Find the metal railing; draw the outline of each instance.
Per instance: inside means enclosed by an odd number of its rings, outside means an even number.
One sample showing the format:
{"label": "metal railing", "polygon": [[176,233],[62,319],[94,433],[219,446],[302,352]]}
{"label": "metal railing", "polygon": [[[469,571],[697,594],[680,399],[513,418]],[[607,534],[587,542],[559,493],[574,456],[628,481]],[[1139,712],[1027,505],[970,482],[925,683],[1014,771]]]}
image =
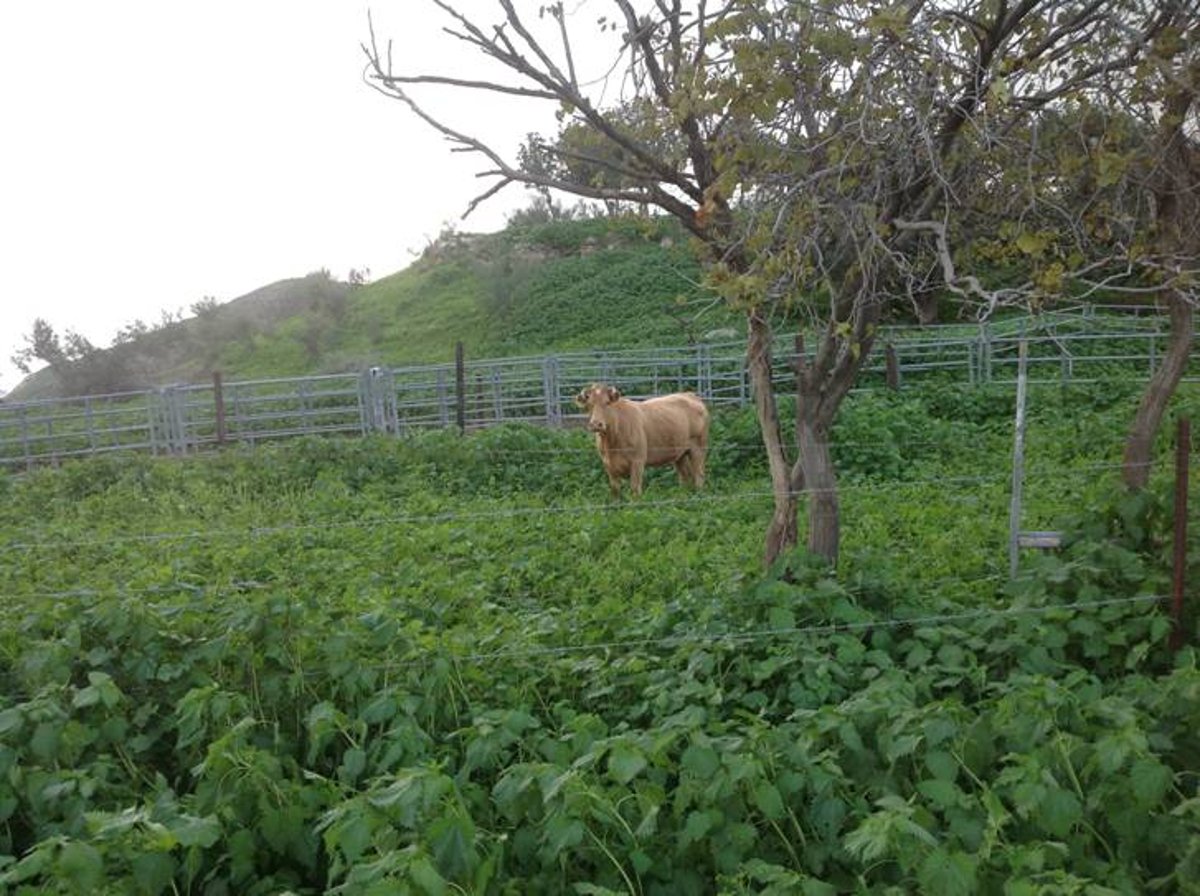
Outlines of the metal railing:
{"label": "metal railing", "polygon": [[[454,426],[461,408],[466,427],[475,428],[516,420],[560,426],[576,413],[572,398],[582,386],[594,381],[613,382],[632,398],[690,389],[715,406],[746,405],[751,398],[743,341],[662,348],[572,352],[543,356],[468,361],[464,364],[461,393],[454,363],[369,369],[362,372],[170,386],[154,390],[21,402],[0,402],[0,466],[30,467],[67,458],[121,451],[182,454],[221,443],[253,444],[301,435],[389,433],[400,436],[416,429]],[[977,384],[1016,382],[1018,341],[1027,338],[1030,382],[1084,382],[1114,377],[1149,377],[1161,357],[1167,335],[1163,319],[1155,315],[1102,315],[1085,308],[1073,310],[986,324],[881,329],[875,351],[860,375],[859,388],[877,388],[886,382],[885,346],[891,346],[902,385],[931,381]],[[774,378],[780,388],[788,389],[795,360],[791,337],[780,337],[775,345]]]}

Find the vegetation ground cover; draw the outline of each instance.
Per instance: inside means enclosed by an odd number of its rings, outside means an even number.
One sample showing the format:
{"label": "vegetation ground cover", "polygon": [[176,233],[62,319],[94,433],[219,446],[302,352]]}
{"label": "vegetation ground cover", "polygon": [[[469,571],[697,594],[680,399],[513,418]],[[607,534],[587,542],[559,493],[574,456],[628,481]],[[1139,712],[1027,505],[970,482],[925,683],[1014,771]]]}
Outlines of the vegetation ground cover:
{"label": "vegetation ground cover", "polygon": [[[1034,893],[1185,892],[1200,876],[1200,677],[1191,648],[1173,657],[1164,648],[1168,624],[1154,599],[1167,590],[1165,481],[1139,501],[1112,499],[1122,429],[1136,395],[1133,385],[1108,383],[1032,390],[1027,526],[1067,525],[1071,544],[1059,555],[1029,556],[1016,583],[1005,576],[1012,391],[948,386],[855,395],[835,432],[847,528],[845,560],[834,576],[797,553],[764,576],[757,562],[770,500],[750,412],[717,414],[710,490],[692,496],[659,470],[640,504],[609,505],[602,473],[583,432],[507,426],[466,437],[434,432],[408,440],[321,440],[179,460],[107,457],[0,480],[0,587],[4,597],[0,660],[0,881],[13,892],[347,893],[990,892]],[[1186,390],[1177,411],[1194,412],[1200,395]]]}

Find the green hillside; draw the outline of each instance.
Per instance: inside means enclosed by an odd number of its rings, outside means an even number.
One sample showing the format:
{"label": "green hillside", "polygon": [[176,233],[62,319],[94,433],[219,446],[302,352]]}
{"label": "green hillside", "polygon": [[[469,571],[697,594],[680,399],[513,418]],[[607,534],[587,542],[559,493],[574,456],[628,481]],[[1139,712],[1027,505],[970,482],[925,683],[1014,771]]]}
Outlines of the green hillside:
{"label": "green hillside", "polygon": [[[153,387],[167,383],[204,381],[217,369],[230,379],[348,371],[374,364],[399,365],[449,360],[459,339],[473,358],[575,348],[679,343],[739,324],[737,316],[704,298],[697,262],[675,222],[633,216],[515,226],[494,234],[444,234],[408,268],[360,287],[338,282],[324,272],[280,282],[99,353],[83,376],[68,377],[91,393]],[[10,396],[17,400],[69,393],[65,380],[46,369],[25,380]]]}
{"label": "green hillside", "polygon": [[378,363],[393,365],[449,360],[459,339],[474,357],[540,352],[569,348],[682,342],[699,332],[732,325],[734,316],[720,308],[694,321],[688,318],[688,302],[701,296],[699,266],[672,223],[643,219],[595,219],[513,228],[487,235],[449,234],[433,245],[411,267],[353,291],[340,309],[321,308],[295,316],[270,331],[224,348],[219,361],[228,375],[252,376],[341,371]]}

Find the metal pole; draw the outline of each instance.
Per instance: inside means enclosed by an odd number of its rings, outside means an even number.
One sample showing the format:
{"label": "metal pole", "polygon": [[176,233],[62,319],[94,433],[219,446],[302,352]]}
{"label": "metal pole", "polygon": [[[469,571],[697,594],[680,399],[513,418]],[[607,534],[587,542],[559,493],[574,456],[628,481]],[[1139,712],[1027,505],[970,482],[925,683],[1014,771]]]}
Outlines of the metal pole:
{"label": "metal pole", "polygon": [[462,341],[457,341],[455,348],[455,368],[456,406],[457,424],[461,435],[465,433],[466,417],[466,393],[464,347]]}
{"label": "metal pole", "polygon": [[223,395],[223,375],[221,371],[213,371],[214,411],[215,415],[216,439],[218,445],[224,445],[227,437],[224,396]]}
{"label": "metal pole", "polygon": [[445,371],[439,368],[436,372],[436,388],[440,425],[444,428],[449,427],[449,402]]}
{"label": "metal pole", "polygon": [[91,453],[95,453],[97,449],[97,443],[93,404],[90,396],[85,396],[84,402],[85,408],[86,423],[88,435],[89,445]]}
{"label": "metal pole", "polygon": [[1010,577],[1016,577],[1018,566],[1019,538],[1023,490],[1023,473],[1026,421],[1025,417],[1028,347],[1023,334],[1019,346],[1012,480],[1012,488],[1010,508],[1009,554],[1010,568]]}
{"label": "metal pole", "polygon": [[1173,580],[1172,603],[1173,626],[1170,637],[1170,648],[1174,652],[1181,647],[1184,639],[1183,616],[1184,585],[1187,556],[1187,505],[1190,449],[1190,419],[1180,418],[1177,429],[1176,472],[1174,507]]}

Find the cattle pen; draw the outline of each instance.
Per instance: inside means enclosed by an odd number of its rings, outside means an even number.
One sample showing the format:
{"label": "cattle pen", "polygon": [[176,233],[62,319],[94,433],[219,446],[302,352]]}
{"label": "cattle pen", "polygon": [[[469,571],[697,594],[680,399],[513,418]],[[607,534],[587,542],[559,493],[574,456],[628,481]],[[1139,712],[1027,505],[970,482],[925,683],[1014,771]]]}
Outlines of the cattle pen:
{"label": "cattle pen", "polygon": [[[588,382],[612,382],[633,398],[679,390],[693,390],[713,407],[744,406],[752,400],[743,341],[721,341],[671,347],[573,351],[544,355],[403,366],[374,365],[355,372],[226,381],[218,372],[209,383],[172,385],[134,392],[0,403],[0,466],[29,468],[74,457],[125,451],[177,456],[225,444],[248,445],[295,436],[392,434],[398,437],[415,430],[456,426],[471,430],[514,420],[560,427],[574,420],[573,395]],[[1164,320],[1150,309],[1123,309],[1119,314],[1089,306],[975,325],[883,328],[859,382],[862,389],[926,382],[1011,385],[1015,380],[1020,339],[1028,341],[1030,381],[1083,383],[1112,377],[1141,378],[1154,372],[1167,338]],[[791,335],[780,335],[774,356],[775,381],[785,389],[795,360]]]}

